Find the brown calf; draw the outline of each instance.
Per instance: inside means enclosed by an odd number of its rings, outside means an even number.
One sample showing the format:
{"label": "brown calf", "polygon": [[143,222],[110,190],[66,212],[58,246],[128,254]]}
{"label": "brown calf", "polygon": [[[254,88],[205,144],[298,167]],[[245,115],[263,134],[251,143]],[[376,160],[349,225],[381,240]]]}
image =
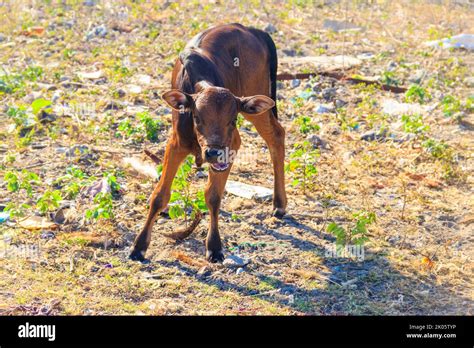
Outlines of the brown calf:
{"label": "brown calf", "polygon": [[232,163],[221,154],[226,150],[238,150],[241,143],[239,133],[236,127],[236,120],[239,112],[252,123],[266,142],[270,151],[274,170],[274,215],[280,217],[284,216],[287,202],[284,182],[285,132],[277,119],[276,96],[276,79],[277,61],[276,48],[270,36],[262,31],[237,24],[230,24],[213,27],[199,34],[189,42],[175,64],[172,76],[172,90],[164,93],[163,98],[172,108],[173,130],[164,155],[162,175],[152,194],[148,216],[142,231],[136,238],[130,257],[135,260],[143,260],[151,239],[152,228],[157,214],[165,208],[169,202],[171,185],[179,166],[188,154],[194,154],[198,168],[205,161],[210,164],[208,183],[205,190],[205,198],[210,214],[210,224],[206,242],[206,256],[209,261],[216,262],[224,259],[218,228],[218,217],[221,200]]}

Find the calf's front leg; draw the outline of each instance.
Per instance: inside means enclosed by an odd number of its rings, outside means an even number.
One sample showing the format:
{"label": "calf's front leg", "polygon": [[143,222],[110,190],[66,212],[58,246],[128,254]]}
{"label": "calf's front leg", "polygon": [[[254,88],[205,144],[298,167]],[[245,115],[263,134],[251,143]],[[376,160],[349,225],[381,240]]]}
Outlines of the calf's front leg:
{"label": "calf's front leg", "polygon": [[131,260],[137,260],[142,261],[145,259],[144,255],[150,243],[151,239],[152,228],[158,213],[162,211],[167,205],[170,198],[172,182],[181,163],[190,152],[179,145],[176,138],[172,137],[167,145],[164,157],[162,173],[161,177],[152,194],[150,201],[150,206],[145,224],[143,228],[136,238],[130,256]]}
{"label": "calf's front leg", "polygon": [[[224,192],[226,183],[232,166],[232,161],[229,167],[225,172],[216,172],[209,168],[209,173],[208,182],[205,191],[205,196],[206,202],[210,215],[210,221],[209,228],[206,240],[206,257],[209,262],[220,262],[224,260],[224,255],[222,249],[222,245],[218,228],[218,220],[221,200]],[[241,144],[241,139],[237,130],[234,130],[233,134],[231,150],[234,150],[234,159]]]}
{"label": "calf's front leg", "polygon": [[220,262],[224,260],[224,257],[222,249],[222,245],[218,229],[218,220],[221,200],[224,192],[225,186],[230,170],[230,168],[223,172],[216,172],[210,169],[208,183],[205,192],[206,203],[209,210],[210,218],[209,228],[206,240],[206,257],[209,262]]}

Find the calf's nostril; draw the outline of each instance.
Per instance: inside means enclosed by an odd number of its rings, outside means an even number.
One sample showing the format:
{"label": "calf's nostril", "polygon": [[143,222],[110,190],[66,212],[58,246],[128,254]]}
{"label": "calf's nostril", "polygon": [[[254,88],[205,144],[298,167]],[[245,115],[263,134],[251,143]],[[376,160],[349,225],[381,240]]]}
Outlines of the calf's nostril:
{"label": "calf's nostril", "polygon": [[216,160],[220,154],[220,151],[218,149],[212,148],[210,149],[206,149],[205,154],[206,160]]}

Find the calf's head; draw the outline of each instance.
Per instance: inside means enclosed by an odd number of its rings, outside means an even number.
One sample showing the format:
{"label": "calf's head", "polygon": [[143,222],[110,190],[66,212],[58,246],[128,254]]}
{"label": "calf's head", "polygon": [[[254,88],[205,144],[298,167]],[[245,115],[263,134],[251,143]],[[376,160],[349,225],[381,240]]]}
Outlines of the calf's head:
{"label": "calf's head", "polygon": [[267,96],[261,95],[240,98],[233,95],[228,89],[224,88],[211,86],[206,83],[197,83],[195,94],[188,94],[176,89],[167,92],[163,94],[162,98],[175,110],[182,113],[187,112],[191,112],[196,133],[199,144],[202,150],[202,155],[205,160],[210,163],[210,167],[215,171],[224,171],[228,169],[230,163],[228,154],[230,150],[233,133],[236,127],[237,116],[239,112],[249,115],[259,115],[271,109],[274,105],[274,101]]}

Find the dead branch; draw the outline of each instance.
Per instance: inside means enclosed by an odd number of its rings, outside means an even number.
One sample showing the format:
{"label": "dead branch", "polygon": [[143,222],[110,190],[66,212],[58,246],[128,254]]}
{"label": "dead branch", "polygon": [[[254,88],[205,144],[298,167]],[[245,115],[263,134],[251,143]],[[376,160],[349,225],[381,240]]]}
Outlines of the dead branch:
{"label": "dead branch", "polygon": [[189,226],[183,229],[181,229],[175,232],[163,234],[164,236],[172,239],[178,241],[178,240],[182,240],[188,237],[195,230],[202,218],[202,214],[200,211],[196,211],[195,217],[192,222]]}
{"label": "dead branch", "polygon": [[335,71],[328,72],[301,73],[290,74],[292,73],[282,73],[277,75],[277,80],[307,79],[317,75],[325,76],[333,78],[342,81],[346,81],[356,83],[361,83],[369,85],[374,85],[385,91],[389,91],[395,93],[405,93],[407,90],[407,88],[403,87],[381,84],[380,82],[363,79],[360,78],[350,77],[345,74],[341,72]]}

